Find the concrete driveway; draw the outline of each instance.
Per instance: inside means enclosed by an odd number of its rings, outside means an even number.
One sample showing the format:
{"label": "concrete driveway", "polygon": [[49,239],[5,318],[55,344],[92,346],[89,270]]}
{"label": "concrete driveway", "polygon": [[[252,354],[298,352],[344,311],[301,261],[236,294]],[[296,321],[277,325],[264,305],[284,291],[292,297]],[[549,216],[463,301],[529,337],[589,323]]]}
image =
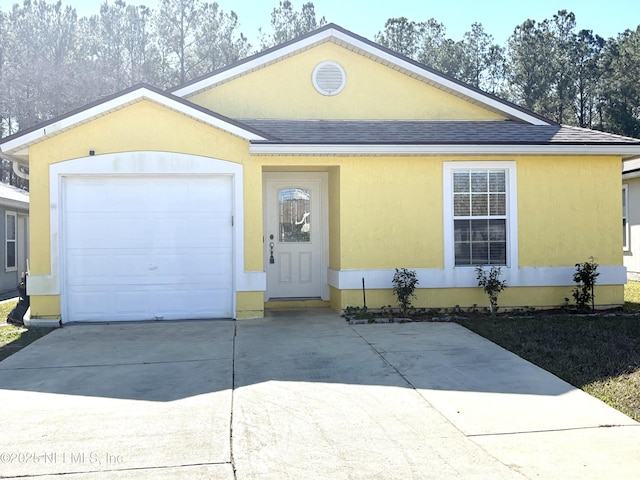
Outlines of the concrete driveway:
{"label": "concrete driveway", "polygon": [[0,478],[37,476],[41,479],[386,479],[637,478],[640,467],[640,425],[624,415],[456,324],[428,323],[350,326],[335,314],[320,310],[311,312],[275,312],[264,320],[186,322],[69,326],[52,333],[0,363]]}

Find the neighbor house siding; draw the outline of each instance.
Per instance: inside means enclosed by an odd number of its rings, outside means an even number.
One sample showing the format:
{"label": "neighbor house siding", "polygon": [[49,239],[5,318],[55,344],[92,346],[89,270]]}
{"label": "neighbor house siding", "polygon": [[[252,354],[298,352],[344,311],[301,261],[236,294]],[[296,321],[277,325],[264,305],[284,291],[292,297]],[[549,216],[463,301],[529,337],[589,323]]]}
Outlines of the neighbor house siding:
{"label": "neighbor house siding", "polygon": [[[628,278],[635,281],[640,281],[640,177],[623,179],[623,184],[627,185],[627,196],[628,200],[627,207],[628,236],[628,248],[624,253],[624,264],[627,268]],[[622,241],[620,247],[622,252]]]}

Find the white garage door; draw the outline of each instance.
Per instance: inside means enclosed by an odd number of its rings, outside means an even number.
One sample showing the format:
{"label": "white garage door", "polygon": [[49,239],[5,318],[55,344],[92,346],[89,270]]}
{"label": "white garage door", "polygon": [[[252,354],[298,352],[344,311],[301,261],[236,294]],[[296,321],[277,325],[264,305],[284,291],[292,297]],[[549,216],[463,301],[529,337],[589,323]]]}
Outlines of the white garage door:
{"label": "white garage door", "polygon": [[216,175],[212,176],[129,176],[67,177],[64,181],[64,212],[62,218],[62,238],[64,254],[65,289],[63,293],[63,321],[108,321],[213,318],[228,318],[232,316],[232,185],[230,176]]}

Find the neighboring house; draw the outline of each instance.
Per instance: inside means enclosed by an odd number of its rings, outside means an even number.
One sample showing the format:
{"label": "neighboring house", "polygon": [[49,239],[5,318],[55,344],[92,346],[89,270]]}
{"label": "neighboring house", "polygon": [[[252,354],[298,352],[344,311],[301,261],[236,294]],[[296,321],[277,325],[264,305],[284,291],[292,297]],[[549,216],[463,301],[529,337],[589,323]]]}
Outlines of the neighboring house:
{"label": "neighboring house", "polygon": [[11,185],[0,183],[0,230],[4,243],[1,253],[0,278],[0,295],[10,292],[15,292],[22,275],[27,272],[28,252],[28,242],[29,228],[28,224],[29,214],[29,193]]}
{"label": "neighboring house", "polygon": [[142,84],[0,141],[3,156],[30,165],[32,245],[29,287],[32,323],[226,317],[262,317],[265,308],[275,305],[330,305],[336,312],[349,305],[361,305],[364,278],[368,307],[395,304],[391,283],[396,266],[416,270],[420,282],[415,306],[440,307],[487,305],[487,299],[477,286],[475,265],[500,265],[509,286],[500,297],[501,307],[541,307],[562,305],[570,296],[576,263],[595,257],[600,265],[596,298],[599,305],[622,305],[626,272],[622,262],[620,216],[620,172],[622,160],[640,157],[640,140],[558,124],[439,73],[332,24],[166,92]]}
{"label": "neighboring house", "polygon": [[622,222],[623,230],[622,241],[624,256],[624,264],[627,270],[628,280],[640,281],[640,159],[632,159],[624,161],[622,180]]}

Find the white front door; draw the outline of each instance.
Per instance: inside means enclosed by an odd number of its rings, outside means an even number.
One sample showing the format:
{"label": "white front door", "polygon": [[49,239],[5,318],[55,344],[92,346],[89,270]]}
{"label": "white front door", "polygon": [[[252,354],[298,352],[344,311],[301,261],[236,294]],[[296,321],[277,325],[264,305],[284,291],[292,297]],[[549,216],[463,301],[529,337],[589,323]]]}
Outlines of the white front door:
{"label": "white front door", "polygon": [[264,243],[265,267],[267,274],[267,284],[266,299],[287,298],[322,298],[326,282],[325,263],[326,238],[324,189],[326,184],[326,173],[265,173],[265,218]]}

